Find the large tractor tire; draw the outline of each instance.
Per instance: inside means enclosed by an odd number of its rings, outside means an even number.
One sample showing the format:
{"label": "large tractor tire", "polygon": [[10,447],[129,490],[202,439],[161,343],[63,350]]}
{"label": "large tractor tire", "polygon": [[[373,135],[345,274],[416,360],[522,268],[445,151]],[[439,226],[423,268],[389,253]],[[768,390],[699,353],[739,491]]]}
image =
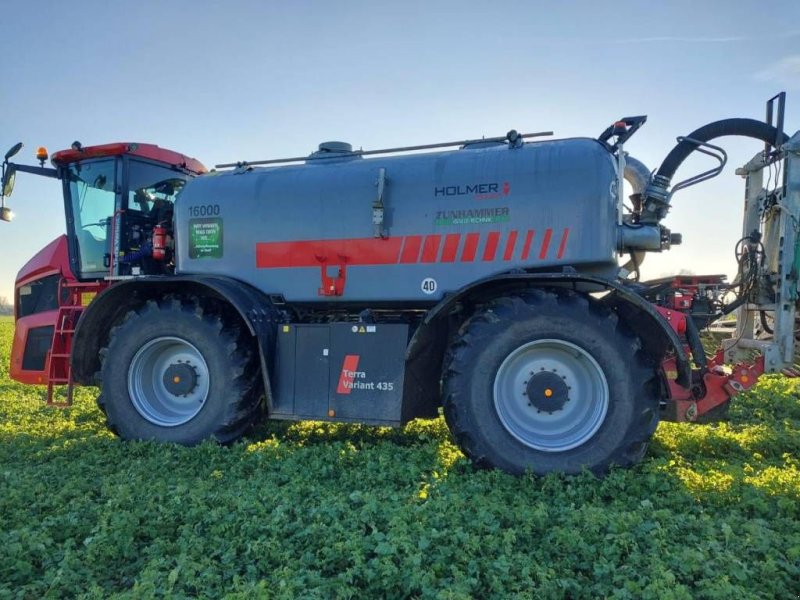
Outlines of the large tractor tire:
{"label": "large tractor tire", "polygon": [[238,439],[258,416],[262,393],[255,350],[234,322],[226,322],[220,312],[206,309],[196,300],[188,301],[168,297],[160,302],[151,300],[138,310],[129,312],[121,324],[112,329],[108,346],[101,351],[102,367],[102,390],[97,402],[105,414],[109,428],[124,439],[144,439],[193,445],[209,438],[226,444]]}
{"label": "large tractor tire", "polygon": [[565,291],[547,292],[536,290],[498,299],[464,323],[450,349],[443,377],[444,416],[457,443],[476,466],[501,469],[514,474],[559,472],[574,473],[587,469],[600,476],[613,465],[628,466],[641,460],[658,423],[659,411],[658,381],[654,367],[649,365],[640,343],[611,310],[582,295]]}

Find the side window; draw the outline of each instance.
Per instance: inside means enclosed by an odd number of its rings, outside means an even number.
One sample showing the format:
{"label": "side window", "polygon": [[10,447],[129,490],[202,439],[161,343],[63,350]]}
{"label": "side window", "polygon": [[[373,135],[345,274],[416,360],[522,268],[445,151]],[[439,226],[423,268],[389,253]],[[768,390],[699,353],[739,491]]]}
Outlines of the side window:
{"label": "side window", "polygon": [[156,224],[171,220],[175,198],[185,184],[185,176],[161,167],[135,161],[130,161],[127,201],[127,210],[145,217]]}

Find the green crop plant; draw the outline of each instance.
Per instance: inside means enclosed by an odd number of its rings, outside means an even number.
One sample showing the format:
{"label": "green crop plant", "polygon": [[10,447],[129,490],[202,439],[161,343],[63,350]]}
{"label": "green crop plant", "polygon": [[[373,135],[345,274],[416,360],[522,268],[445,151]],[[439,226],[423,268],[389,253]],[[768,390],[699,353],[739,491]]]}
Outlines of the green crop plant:
{"label": "green crop plant", "polygon": [[800,387],[792,380],[769,376],[753,391],[736,399],[727,422],[711,425],[661,423],[644,463],[631,470],[614,470],[602,480],[589,475],[516,478],[499,472],[475,471],[450,441],[443,420],[415,421],[401,430],[316,423],[266,423],[229,448],[206,443],[194,448],[148,443],[122,443],[105,429],[92,388],[79,388],[72,409],[48,409],[43,404],[44,389],[16,384],[7,378],[12,322],[3,318],[0,322],[0,599],[53,597],[292,598],[796,598],[800,592]]}

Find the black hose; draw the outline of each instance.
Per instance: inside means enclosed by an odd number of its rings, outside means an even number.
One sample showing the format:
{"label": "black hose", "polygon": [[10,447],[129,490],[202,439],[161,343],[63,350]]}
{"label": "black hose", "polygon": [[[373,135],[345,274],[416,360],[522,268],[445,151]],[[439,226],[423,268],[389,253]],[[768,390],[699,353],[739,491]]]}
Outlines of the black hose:
{"label": "black hose", "polygon": [[[780,145],[789,139],[785,132],[780,132],[774,127],[764,122],[745,118],[733,118],[712,122],[697,129],[685,137],[702,142],[706,142],[719,137],[730,136],[741,136],[754,138],[773,145]],[[656,175],[671,180],[678,168],[687,157],[697,148],[697,144],[685,139],[676,145],[664,160],[658,170]]]}
{"label": "black hose", "polygon": [[762,310],[759,314],[760,318],[760,322],[763,330],[770,335],[774,333],[773,329],[768,325],[766,312]]}
{"label": "black hose", "polygon": [[686,339],[695,363],[700,371],[701,375],[708,371],[708,360],[704,350],[698,329],[691,317],[687,315],[686,321]]}

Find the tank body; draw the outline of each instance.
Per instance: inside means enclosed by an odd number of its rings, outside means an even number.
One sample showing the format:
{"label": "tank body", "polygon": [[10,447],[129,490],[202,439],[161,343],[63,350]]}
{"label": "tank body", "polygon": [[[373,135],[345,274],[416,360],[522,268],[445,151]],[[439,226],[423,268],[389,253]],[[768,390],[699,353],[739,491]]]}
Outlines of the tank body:
{"label": "tank body", "polygon": [[[269,294],[281,295],[289,302],[408,303],[436,301],[474,281],[513,270],[553,271],[569,265],[580,271],[608,275],[616,268],[615,254],[616,196],[616,167],[609,152],[595,140],[579,138],[525,144],[515,149],[505,144],[481,144],[447,152],[362,158],[351,155],[333,159],[311,160],[302,165],[248,169],[209,174],[190,181],[176,201],[175,224],[178,274],[217,274],[237,278]],[[383,220],[376,226],[374,216],[382,172],[384,177]]]}

